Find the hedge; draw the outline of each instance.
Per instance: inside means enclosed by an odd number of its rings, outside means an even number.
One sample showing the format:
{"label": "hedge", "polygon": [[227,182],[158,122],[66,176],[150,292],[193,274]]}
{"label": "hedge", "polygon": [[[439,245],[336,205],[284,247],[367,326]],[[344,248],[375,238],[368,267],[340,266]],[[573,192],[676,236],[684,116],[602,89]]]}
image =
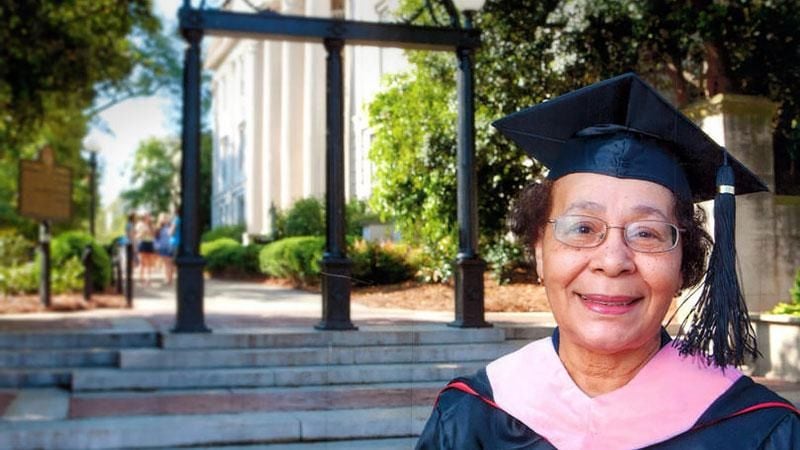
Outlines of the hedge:
{"label": "hedge", "polygon": [[324,238],[317,236],[299,236],[282,239],[268,244],[261,251],[259,257],[261,272],[274,277],[291,279],[296,285],[313,284],[318,283],[320,271],[319,262],[322,257],[325,243]]}
{"label": "hedge", "polygon": [[236,225],[225,225],[214,228],[203,233],[201,237],[201,243],[212,242],[224,238],[228,238],[240,243],[242,242],[242,236],[245,231],[245,226],[240,224]]}
{"label": "hedge", "polygon": [[213,277],[249,277],[261,274],[259,264],[259,256],[262,246],[258,245],[252,245],[244,246],[235,240],[230,238],[223,238],[201,244],[200,253],[206,260],[206,264],[205,268]]}
{"label": "hedge", "polygon": [[[270,276],[289,279],[297,285],[319,284],[320,280],[320,270],[319,263],[323,256],[325,239],[317,236],[305,236],[286,238],[269,244],[262,249],[260,256],[261,271]],[[353,262],[352,273],[354,284],[385,284],[396,283],[410,279],[415,275],[417,268],[410,257],[411,251],[404,245],[368,243],[359,239],[349,246],[348,255]]]}

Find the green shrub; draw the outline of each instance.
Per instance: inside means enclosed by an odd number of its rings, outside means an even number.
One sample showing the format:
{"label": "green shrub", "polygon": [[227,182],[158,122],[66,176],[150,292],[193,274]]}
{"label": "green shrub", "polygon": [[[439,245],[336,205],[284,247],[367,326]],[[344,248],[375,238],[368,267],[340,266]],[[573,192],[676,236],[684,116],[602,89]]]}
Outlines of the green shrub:
{"label": "green shrub", "polygon": [[291,279],[297,285],[318,283],[320,270],[319,264],[324,250],[324,238],[317,236],[298,236],[279,240],[264,246],[259,255],[260,268],[263,273],[274,277]]}
{"label": "green shrub", "polygon": [[498,284],[505,284],[511,281],[513,273],[519,269],[528,269],[530,265],[527,260],[523,246],[517,242],[502,237],[498,242],[488,246],[484,254],[485,261],[488,263],[490,271]]}
{"label": "green shrub", "polygon": [[208,242],[201,244],[200,252],[206,258],[206,264],[205,268],[213,277],[247,277],[256,275],[260,275],[259,258],[259,252],[263,246],[255,245],[244,246],[230,238],[221,238],[214,241]]}
{"label": "green shrub", "polygon": [[795,278],[794,285],[789,290],[791,302],[800,305],[800,269],[798,269]]}
{"label": "green shrub", "polygon": [[398,283],[413,278],[418,268],[411,263],[409,248],[405,245],[388,243],[377,243],[358,240],[350,247],[349,256],[353,262],[353,273],[354,283],[369,284],[389,284]]}
{"label": "green shrub", "polygon": [[799,268],[795,276],[794,285],[789,289],[790,297],[789,302],[782,302],[777,304],[769,313],[777,314],[800,315],[800,270]]}
{"label": "green shrub", "polygon": [[29,262],[24,264],[10,266],[0,265],[0,292],[4,295],[35,293],[38,289],[39,281],[37,266],[35,262]]}
{"label": "green shrub", "polygon": [[80,291],[84,288],[84,265],[78,257],[71,257],[65,263],[54,268],[51,275],[51,292],[54,294],[59,294]]}
{"label": "green shrub", "polygon": [[12,229],[0,230],[0,266],[16,266],[31,261],[35,244],[27,239],[23,236]]}
{"label": "green shrub", "polygon": [[286,212],[284,222],[284,231],[286,237],[299,236],[325,236],[325,226],[324,207],[320,200],[316,198],[308,198],[299,200],[293,204],[291,208]]}
{"label": "green shrub", "polygon": [[235,225],[225,225],[214,228],[203,233],[201,237],[201,243],[210,242],[218,240],[221,238],[228,238],[234,240],[239,243],[242,243],[242,236],[245,231],[245,226],[241,224]]}
{"label": "green shrub", "polygon": [[278,208],[272,203],[269,210],[271,233],[268,238],[272,241],[276,241],[285,237],[286,237],[285,220],[286,220],[285,213]]}
{"label": "green shrub", "polygon": [[[54,238],[51,243],[51,265],[54,269],[54,271],[64,269],[68,261],[73,257],[81,261],[82,256],[86,245],[91,244],[93,252],[92,256],[93,268],[92,281],[93,279],[93,289],[98,292],[102,291],[110,284],[111,276],[111,268],[110,257],[104,248],[100,245],[87,233],[79,231],[68,231]],[[82,277],[79,282],[82,287],[83,280]],[[74,284],[65,282],[65,286]]]}
{"label": "green shrub", "polygon": [[378,215],[371,211],[366,201],[356,199],[346,203],[346,221],[347,227],[346,234],[350,236],[361,237],[363,236],[363,229],[367,224],[380,222]]}

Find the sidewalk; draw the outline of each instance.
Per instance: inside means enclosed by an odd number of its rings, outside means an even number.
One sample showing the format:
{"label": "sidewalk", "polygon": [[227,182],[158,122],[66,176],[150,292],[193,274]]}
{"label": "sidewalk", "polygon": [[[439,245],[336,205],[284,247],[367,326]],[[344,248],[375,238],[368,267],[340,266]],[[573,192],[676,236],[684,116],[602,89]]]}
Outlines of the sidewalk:
{"label": "sidewalk", "polygon": [[[204,283],[204,306],[206,325],[213,330],[233,329],[312,328],[322,318],[322,302],[320,294],[255,282],[229,281],[206,279]],[[137,281],[134,287],[133,309],[100,309],[72,312],[50,312],[31,314],[0,315],[0,333],[25,331],[99,329],[111,329],[121,331],[149,331],[168,332],[174,325],[177,301],[175,284],[167,285],[159,277],[148,288]],[[453,311],[435,311],[375,308],[352,302],[351,307],[351,319],[356,326],[379,325],[446,324],[454,319]],[[554,325],[552,315],[548,313],[487,313],[487,320],[496,325]]]}

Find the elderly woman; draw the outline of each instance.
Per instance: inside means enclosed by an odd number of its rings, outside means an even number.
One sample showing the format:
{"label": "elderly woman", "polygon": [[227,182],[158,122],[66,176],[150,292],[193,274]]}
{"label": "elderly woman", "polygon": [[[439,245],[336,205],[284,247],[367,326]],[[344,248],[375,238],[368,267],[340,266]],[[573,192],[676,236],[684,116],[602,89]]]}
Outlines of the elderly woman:
{"label": "elderly woman", "polygon": [[[473,376],[456,379],[442,391],[418,444],[419,449],[691,449],[800,449],[800,414],[792,405],[734,368],[757,351],[735,275],[735,258],[731,233],[732,222],[733,174],[738,194],[766,190],[764,184],[632,73],[581,89],[498,121],[495,126],[550,170],[546,181],[526,188],[512,212],[513,229],[531,248],[558,327],[551,338],[536,341],[493,362]],[[705,274],[705,284],[687,336],[673,341],[661,325],[678,292],[698,284]],[[702,227],[703,215],[691,202],[716,198],[717,238],[707,273],[704,265],[712,242]],[[713,179],[718,166],[722,166],[718,186]]]}

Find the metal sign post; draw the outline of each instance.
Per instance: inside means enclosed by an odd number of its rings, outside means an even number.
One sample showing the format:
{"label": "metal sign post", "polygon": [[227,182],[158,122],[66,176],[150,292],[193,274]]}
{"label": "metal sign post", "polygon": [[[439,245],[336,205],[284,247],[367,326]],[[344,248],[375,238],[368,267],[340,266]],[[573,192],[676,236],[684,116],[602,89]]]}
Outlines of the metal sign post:
{"label": "metal sign post", "polygon": [[51,303],[50,281],[51,277],[50,258],[50,222],[70,220],[72,213],[72,174],[69,168],[56,165],[53,151],[48,145],[40,150],[36,160],[23,160],[19,161],[18,204],[19,214],[40,221],[40,234],[39,241],[42,263],[40,279],[40,297],[44,307],[49,307]]}

